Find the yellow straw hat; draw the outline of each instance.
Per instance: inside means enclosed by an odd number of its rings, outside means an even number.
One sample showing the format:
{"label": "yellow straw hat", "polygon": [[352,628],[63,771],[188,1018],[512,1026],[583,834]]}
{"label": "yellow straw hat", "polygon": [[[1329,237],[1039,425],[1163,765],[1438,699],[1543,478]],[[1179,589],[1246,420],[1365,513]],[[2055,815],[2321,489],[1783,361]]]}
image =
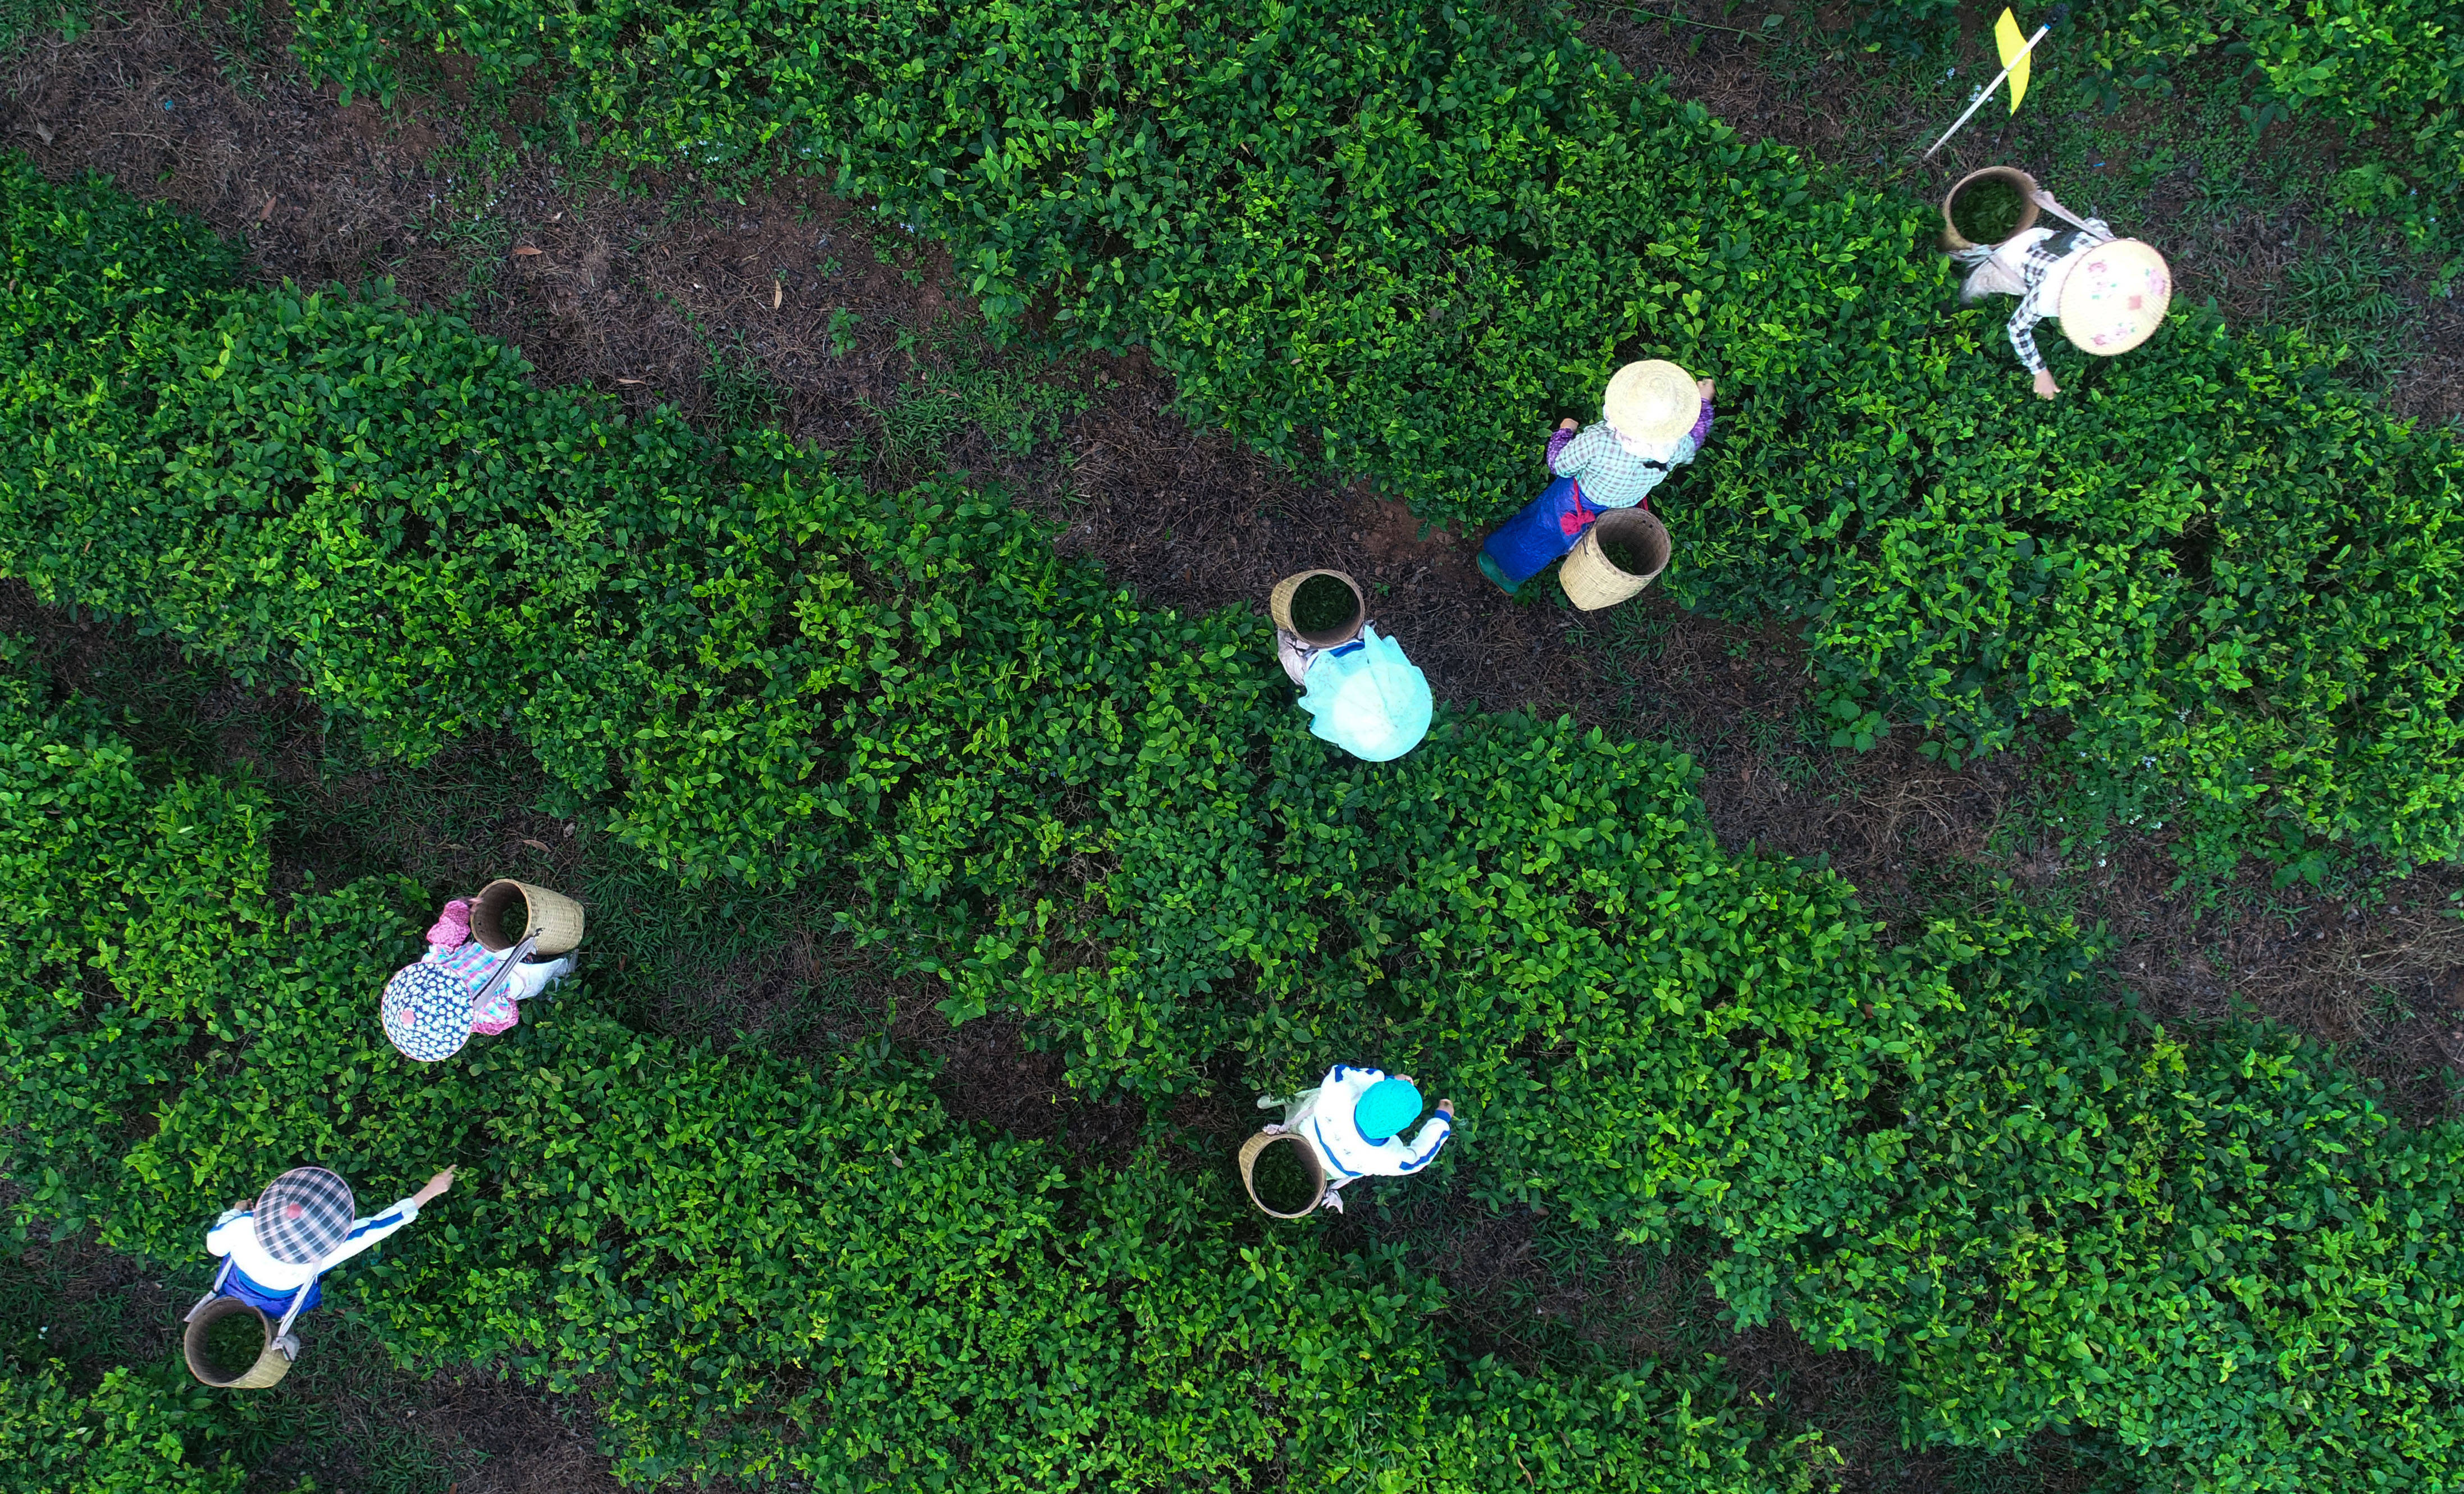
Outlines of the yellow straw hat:
{"label": "yellow straw hat", "polygon": [[2124,238],[2087,251],[2070,272],[2060,295],[2057,314],[2066,339],[2082,351],[2097,356],[2114,356],[2141,345],[2164,323],[2172,287],[2167,265],[2160,253],[2145,242]]}
{"label": "yellow straw hat", "polygon": [[1662,359],[1631,363],[1618,369],[1609,383],[1603,398],[1603,417],[1621,433],[1636,440],[1655,443],[1671,441],[1689,432],[1699,416],[1702,401],[1695,380],[1682,366]]}

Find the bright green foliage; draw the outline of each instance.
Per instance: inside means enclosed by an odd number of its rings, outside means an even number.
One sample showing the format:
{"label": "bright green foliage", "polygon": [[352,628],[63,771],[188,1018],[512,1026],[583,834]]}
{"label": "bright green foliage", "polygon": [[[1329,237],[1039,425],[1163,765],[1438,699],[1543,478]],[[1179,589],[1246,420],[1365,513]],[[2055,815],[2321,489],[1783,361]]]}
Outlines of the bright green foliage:
{"label": "bright green foliage", "polygon": [[112,1368],[90,1395],[75,1395],[56,1365],[0,1384],[0,1491],[15,1494],[237,1494],[247,1476],[227,1457],[208,1461],[202,1456],[213,1423],[202,1396],[190,1401],[124,1368]]}
{"label": "bright green foliage", "polygon": [[[1137,696],[1141,659],[1230,649],[1240,627],[1143,626],[1089,572],[1058,564],[1035,525],[1007,508],[939,486],[876,498],[765,432],[715,449],[667,412],[631,424],[604,401],[533,388],[511,350],[383,298],[236,295],[186,318],[139,315],[95,327],[55,315],[81,297],[85,263],[49,257],[66,221],[24,177],[15,228],[17,365],[0,428],[23,439],[0,474],[0,562],[52,598],[130,616],[247,670],[297,676],[384,745],[418,758],[477,724],[511,723],[576,801],[613,799],[612,824],[689,874],[792,881],[845,855],[838,828],[890,812],[901,821],[884,895],[897,907],[933,902],[983,827],[1027,786],[964,804],[935,782],[951,758],[975,752],[1036,777],[1041,747],[1011,708],[1058,674]],[[1081,784],[1100,760],[1067,770]]]}
{"label": "bright green foliage", "polygon": [[[2261,1032],[2216,1044],[2185,1044],[2105,1008],[2043,999],[2025,951],[1999,949],[1961,975],[1966,1011],[1937,1013],[1925,1060],[1892,1097],[1908,1144],[1896,1171],[1893,1219],[1881,1231],[1844,1231],[1798,1257],[1794,1325],[1817,1344],[1872,1349],[1898,1368],[1922,1433],[1987,1446],[2072,1421],[2107,1428],[2127,1445],[2170,1450],[2206,1488],[2438,1487],[2454,1476],[2464,1426],[2464,1342],[2455,1318],[2464,1247],[2455,1184],[2464,1131],[2451,1123],[2408,1134],[2318,1053]],[[1954,959],[1960,940],[1938,933],[1934,947]]]}
{"label": "bright green foliage", "polygon": [[[2169,1047],[2081,1003],[2089,950],[2014,915],[1937,928],[1914,950],[1882,952],[1836,877],[1722,853],[1703,826],[1683,757],[1520,716],[1449,717],[1406,759],[1368,767],[1306,735],[1250,619],[1145,613],[997,506],[944,488],[876,499],[774,443],[715,450],[665,418],[633,427],[586,399],[528,389],[512,361],[445,321],[373,303],[252,297],[48,333],[44,191],[19,181],[6,482],[6,561],[62,598],[121,609],[235,662],[293,668],[345,718],[415,752],[461,723],[509,718],[574,798],[677,868],[840,888],[850,933],[947,982],[951,1014],[1013,1010],[1070,1051],[1075,1078],[1165,1096],[1223,1057],[1282,1092],[1367,1054],[1464,1102],[1464,1129],[1437,1173],[1651,1243],[1697,1229],[1727,1247],[1714,1279],[1738,1312],[1873,1349],[1905,1377],[1919,1433],[1986,1444],[2068,1420],[2109,1430],[2195,1485],[2288,1489],[2347,1475],[2449,1478],[2453,1201],[2436,1183],[2456,1132],[2401,1139],[2357,1110],[2322,1063],[2262,1044]],[[966,1486],[1048,1487],[1166,1465],[1229,1487],[1266,1464],[1410,1470],[1405,1487],[1496,1487],[1538,1447],[1567,1487],[1615,1465],[1685,1488],[1748,1479],[1747,1428],[1692,1381],[1528,1381],[1451,1361],[1422,1322],[1427,1285],[1243,1222],[1226,1178],[1168,1175],[1151,1152],[1117,1175],[1066,1176],[1043,1147],[966,1133],[895,1068],[815,1071],[644,1038],[589,1013],[585,987],[512,1033],[419,1070],[383,1043],[369,1007],[427,911],[387,881],[274,902],[253,794],[141,773],[124,745],[19,689],[0,721],[0,909],[10,910],[1,1127],[36,1207],[170,1260],[275,1157],[320,1156],[381,1193],[462,1157],[474,1185],[354,1276],[406,1353],[506,1353],[550,1384],[597,1387],[633,1471],[792,1468],[859,1488],[935,1470]],[[501,664],[465,680],[459,649]]]}
{"label": "bright green foliage", "polygon": [[[1606,373],[1626,357],[1668,356],[1722,381],[1718,440],[1664,498],[1681,548],[1667,584],[1688,602],[1804,618],[1840,745],[1869,745],[1889,720],[1917,722],[1955,760],[2070,724],[2087,808],[2194,824],[2189,859],[2211,866],[2326,837],[2425,862],[2464,849],[2452,556],[2437,528],[2464,464],[2449,435],[2418,433],[2324,381],[2329,359],[2297,342],[2223,335],[2189,310],[2151,346],[2093,369],[2055,344],[2068,397],[2041,409],[2001,336],[2001,309],[1956,310],[1924,204],[1863,195],[1629,78],[1556,21],[1441,6],[1079,4],[878,6],[780,0],[716,9],[646,0],[583,7],[526,0],[321,0],[297,11],[301,55],[350,88],[389,89],[393,48],[466,52],[498,87],[540,64],[564,79],[563,106],[621,156],[662,165],[834,168],[837,187],[937,237],[997,323],[1047,304],[1067,335],[1104,347],[1147,343],[1192,409],[1280,455],[1368,473],[1428,517],[1485,526],[1541,486],[1540,442],[1558,415],[1593,415]],[[2268,32],[2367,49],[2377,11],[2344,8],[2333,24]],[[2409,4],[2387,45],[2414,57],[2428,0]],[[2324,66],[2286,54],[2287,80]]]}
{"label": "bright green foliage", "polygon": [[[0,821],[11,839],[0,884],[21,973],[0,1020],[11,1037],[0,1111],[14,1176],[98,1139],[126,1151],[124,1168],[91,1156],[75,1183],[110,1241],[205,1271],[201,1234],[220,1203],[260,1186],[271,1158],[316,1157],[354,1177],[369,1204],[449,1158],[465,1165],[463,1183],[412,1229],[331,1280],[343,1301],[358,1296],[403,1355],[449,1361],[500,1353],[549,1387],[596,1392],[628,1474],[795,1472],[826,1487],[1039,1490],[1090,1483],[1232,1488],[1282,1458],[1319,1471],[1327,1487],[1473,1491],[1504,1486],[1518,1458],[1538,1487],[1744,1491],[1803,1485],[1794,1455],[1751,1448],[1759,1430],[1702,1377],[1644,1372],[1587,1382],[1450,1361],[1427,1324],[1442,1295],[1387,1263],[1329,1256],[1308,1235],[1257,1236],[1225,1175],[1167,1175],[1152,1151],[1116,1175],[1069,1179],[1041,1143],[977,1140],[902,1073],[719,1056],[636,1035],[570,1002],[436,1066],[413,1066],[387,1047],[371,1014],[385,973],[416,946],[409,890],[375,881],[269,905],[263,804],[253,790],[208,781],[153,788],[127,772],[128,749],[37,710],[18,687],[0,710],[14,753],[0,763]],[[229,915],[211,937],[166,944],[155,909],[213,901]],[[190,1034],[178,1051],[103,1044],[110,1031]],[[113,832],[55,812],[69,786]],[[75,897],[39,895],[73,866]]]}

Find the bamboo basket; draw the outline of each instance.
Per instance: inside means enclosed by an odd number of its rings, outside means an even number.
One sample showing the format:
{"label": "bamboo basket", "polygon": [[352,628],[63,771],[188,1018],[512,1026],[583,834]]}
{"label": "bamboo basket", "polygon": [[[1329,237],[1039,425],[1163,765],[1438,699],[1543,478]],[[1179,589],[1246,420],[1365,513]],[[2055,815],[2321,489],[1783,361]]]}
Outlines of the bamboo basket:
{"label": "bamboo basket", "polygon": [[473,901],[471,926],[473,936],[489,951],[499,954],[512,950],[527,936],[537,934],[536,956],[556,956],[573,950],[582,940],[585,926],[584,911],[579,902],[547,889],[509,879],[499,879],[487,885]]}
{"label": "bamboo basket", "polygon": [[[1564,592],[1575,607],[1589,611],[1612,606],[1640,593],[1665,569],[1672,550],[1665,528],[1656,516],[1638,508],[1607,511],[1583,535],[1562,563],[1559,579]],[[1631,574],[1611,563],[1602,548],[1603,535],[1641,553],[1651,569],[1645,575]]]}
{"label": "bamboo basket", "polygon": [[[213,1299],[190,1315],[184,1335],[184,1355],[190,1372],[201,1383],[218,1389],[260,1389],[274,1386],[284,1378],[293,1361],[277,1343],[272,1326],[258,1308],[241,1299],[226,1296]],[[215,1321],[242,1313],[254,1317],[262,1339],[259,1354],[250,1368],[235,1377],[222,1378],[216,1375],[205,1353],[207,1328]]]}
{"label": "bamboo basket", "polygon": [[2031,174],[2018,168],[1995,165],[1984,167],[1969,173],[1953,186],[1943,201],[1942,211],[1945,227],[1943,240],[1946,250],[1956,251],[1979,247],[1960,233],[1952,218],[1952,205],[1962,190],[1980,180],[1996,179],[2009,181],[2019,192],[2023,206],[2018,223],[2012,231],[2013,237],[2036,224],[2041,210],[2036,198],[2038,184]]}
{"label": "bamboo basket", "polygon": [[[1319,569],[1294,574],[1277,582],[1270,595],[1269,611],[1275,625],[1298,637],[1311,648],[1326,648],[1341,646],[1359,634],[1366,621],[1365,599],[1358,585],[1348,574],[1338,571]],[[1352,592],[1354,604],[1351,620],[1342,626],[1314,633],[1307,632],[1298,627],[1293,620],[1292,605],[1297,592],[1302,584],[1316,577],[1331,577],[1339,581]]]}
{"label": "bamboo basket", "polygon": [[[1239,1153],[1239,1167],[1244,1187],[1255,1205],[1270,1217],[1288,1219],[1302,1218],[1313,1211],[1323,1202],[1327,1193],[1325,1175],[1314,1152],[1304,1139],[1291,1133],[1271,1134],[1262,1131],[1245,1140]],[[1299,1149],[1314,1181],[1314,1191],[1308,1203],[1296,1212],[1283,1213],[1267,1206],[1258,1195],[1254,1180],[1255,1162],[1269,1144],[1287,1141]]]}

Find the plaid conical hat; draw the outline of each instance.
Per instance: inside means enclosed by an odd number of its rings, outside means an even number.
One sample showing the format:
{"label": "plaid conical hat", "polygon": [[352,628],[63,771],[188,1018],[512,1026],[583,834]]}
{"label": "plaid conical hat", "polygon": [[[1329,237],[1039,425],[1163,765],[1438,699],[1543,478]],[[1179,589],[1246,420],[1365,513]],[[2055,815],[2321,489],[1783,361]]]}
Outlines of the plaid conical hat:
{"label": "plaid conical hat", "polygon": [[343,1241],[355,1220],[356,1208],[352,1190],[344,1179],[329,1170],[311,1166],[293,1169],[272,1182],[255,1201],[253,1212],[258,1241],[275,1261],[296,1264],[316,1264]]}
{"label": "plaid conical hat", "polygon": [[471,1032],[472,1005],[468,990],[449,973],[431,964],[418,963],[399,969],[385,986],[381,1002],[381,1019],[386,1036],[406,1057],[430,1063],[451,1056],[466,1043]]}

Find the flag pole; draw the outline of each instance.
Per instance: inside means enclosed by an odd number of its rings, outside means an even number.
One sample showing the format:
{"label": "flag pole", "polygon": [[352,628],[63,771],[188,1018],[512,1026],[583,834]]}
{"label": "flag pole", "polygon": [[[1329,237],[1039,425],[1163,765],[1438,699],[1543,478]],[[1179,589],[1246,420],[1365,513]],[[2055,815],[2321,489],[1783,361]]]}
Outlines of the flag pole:
{"label": "flag pole", "polygon": [[2040,26],[2036,33],[2029,38],[2018,54],[1975,98],[1949,129],[1926,151],[1922,159],[1928,159],[1961,129],[2010,75],[2016,66],[2050,31],[2049,23]]}

